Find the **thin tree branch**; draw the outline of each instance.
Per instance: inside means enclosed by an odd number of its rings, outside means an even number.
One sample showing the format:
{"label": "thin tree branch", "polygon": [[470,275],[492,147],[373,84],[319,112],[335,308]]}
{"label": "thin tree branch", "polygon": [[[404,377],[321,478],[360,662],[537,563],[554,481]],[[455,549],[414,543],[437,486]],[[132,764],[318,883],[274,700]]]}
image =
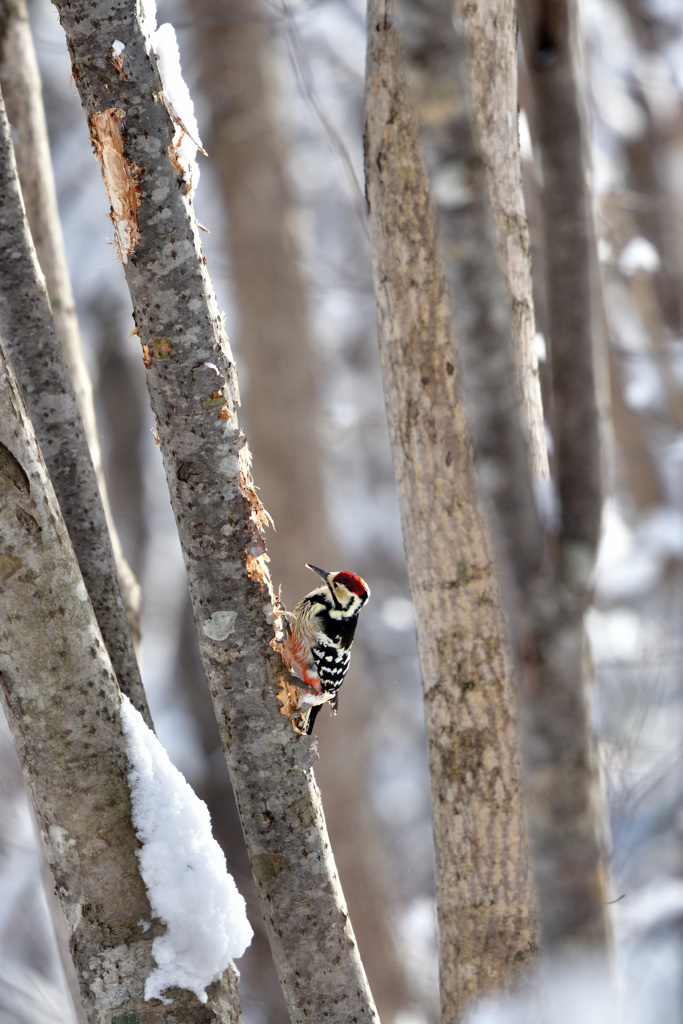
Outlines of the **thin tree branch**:
{"label": "thin tree branch", "polygon": [[577,12],[571,15],[566,0],[524,0],[520,8],[522,32],[533,99],[533,118],[543,174],[542,200],[546,283],[556,444],[557,482],[560,500],[561,538],[569,583],[586,590],[598,541],[602,503],[600,444],[595,388],[594,357],[595,318],[593,313],[597,262],[586,177],[585,145],[578,92],[572,57],[572,24]]}
{"label": "thin tree branch", "polygon": [[36,255],[43,273],[56,330],[73,385],[87,440],[107,521],[125,607],[136,641],[139,637],[140,591],[137,582],[123,555],[109,506],[96,424],[91,382],[84,359],[58,211],[39,73],[25,0],[0,0],[0,82],[13,135],[13,142],[20,184]]}
{"label": "thin tree branch", "polygon": [[467,68],[477,142],[485,166],[489,197],[496,230],[500,263],[504,271],[510,306],[510,330],[515,377],[533,476],[537,480],[548,480],[549,471],[536,345],[529,232],[524,204],[517,110],[517,8],[514,0],[487,0],[486,4],[457,3],[457,8],[467,41]]}
{"label": "thin tree branch", "polygon": [[[139,20],[139,5],[133,0],[113,4],[103,0],[57,0],[73,63],[73,70],[92,135],[105,162],[105,179],[110,201],[125,229],[119,235],[168,484],[186,563],[202,661],[212,696],[273,953],[292,1021],[336,1024],[377,1019],[341,892],[312,770],[316,743],[293,733],[290,722],[280,713],[277,695],[284,670],[280,659],[268,645],[273,636],[273,599],[261,530],[266,517],[252,485],[248,447],[237,422],[237,374],[206,269],[190,197],[173,142],[174,125],[165,105],[150,42]],[[116,65],[111,49],[114,38],[126,45]]]}
{"label": "thin tree branch", "polygon": [[0,96],[0,322],[4,347],[26,399],[94,609],[121,688],[151,726],[151,720],[120,590],[106,520],[75,394],[55,329],[45,285],[28,228],[14,158],[10,129]]}
{"label": "thin tree branch", "polygon": [[452,310],[420,143],[417,119],[405,80],[392,0],[370,0],[368,11],[365,154],[366,182],[380,344],[386,401],[420,655],[431,769],[439,935],[442,1020],[458,1021],[478,998],[513,986],[536,950],[538,940],[534,896],[529,867],[517,736],[515,682],[488,525],[479,501],[471,441],[460,392],[460,374],[453,347]]}
{"label": "thin tree branch", "polygon": [[485,170],[470,124],[465,77],[465,42],[453,32],[452,11],[446,0],[404,0],[405,40],[409,74],[425,134],[433,191],[439,216],[438,226],[452,293],[465,382],[464,391],[469,421],[476,442],[478,471],[485,492],[491,499],[498,532],[516,577],[526,578],[537,570],[542,555],[541,530],[528,470],[528,454],[519,418],[517,393],[506,384],[515,378],[510,348],[510,318],[509,305],[497,258],[494,230],[488,207]]}
{"label": "thin tree branch", "polygon": [[[136,854],[138,845],[132,824],[125,747],[119,713],[121,696],[33,430],[4,352],[0,346],[0,588],[3,614],[0,624],[0,694],[31,795],[65,917],[82,998],[90,1024],[111,1024],[112,1019],[158,1024],[168,1019],[168,1008],[159,1002],[144,1002],[144,981],[154,966],[152,943],[161,926],[140,927],[152,917]],[[238,1024],[240,1019],[235,972],[231,967],[209,990],[209,1002],[202,1004],[187,990],[173,990],[175,1014],[192,1024]]]}

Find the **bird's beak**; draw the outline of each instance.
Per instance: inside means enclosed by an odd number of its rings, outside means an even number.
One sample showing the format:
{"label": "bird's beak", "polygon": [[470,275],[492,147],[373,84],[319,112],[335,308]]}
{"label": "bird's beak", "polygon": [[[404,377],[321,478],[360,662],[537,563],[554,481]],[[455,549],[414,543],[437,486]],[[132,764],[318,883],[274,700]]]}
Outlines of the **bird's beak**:
{"label": "bird's beak", "polygon": [[326,583],[329,589],[336,606],[337,600],[334,593],[334,589],[331,582],[332,573],[306,562],[307,567],[320,576]]}
{"label": "bird's beak", "polygon": [[310,569],[320,576],[325,582],[328,582],[330,574],[330,572],[315,566],[309,563],[306,563],[306,567]]}

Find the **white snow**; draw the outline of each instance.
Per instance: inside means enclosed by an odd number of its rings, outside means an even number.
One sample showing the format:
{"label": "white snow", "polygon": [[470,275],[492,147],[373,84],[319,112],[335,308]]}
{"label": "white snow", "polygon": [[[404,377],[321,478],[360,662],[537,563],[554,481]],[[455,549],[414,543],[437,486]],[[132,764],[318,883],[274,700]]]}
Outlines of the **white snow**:
{"label": "white snow", "polygon": [[683,514],[670,507],[653,508],[638,520],[634,532],[630,530],[621,516],[615,502],[609,499],[605,504],[603,512],[602,535],[595,574],[596,590],[601,600],[623,602],[645,593],[654,587],[668,561],[683,558]]}
{"label": "white snow", "polygon": [[115,39],[111,47],[112,51],[116,57],[120,56],[125,48],[125,44],[121,40]]}
{"label": "white snow", "polygon": [[141,8],[142,18],[146,31],[151,35],[155,34],[157,27],[157,17],[156,0],[141,0]]}
{"label": "white snow", "polygon": [[387,598],[380,607],[380,616],[384,624],[392,630],[399,632],[410,630],[414,630],[414,615],[412,601],[406,597],[399,596]]}
{"label": "white snow", "polygon": [[176,126],[173,142],[186,180],[191,182],[193,193],[196,188],[199,177],[199,169],[195,158],[201,143],[192,100],[187,86],[182,76],[179,51],[175,31],[171,23],[164,23],[152,34],[152,44],[156,58],[165,96]]}
{"label": "white snow", "polygon": [[518,126],[520,150],[521,159],[529,162],[533,162],[533,148],[528,118],[526,112],[521,108],[518,115]]}
{"label": "white snow", "polygon": [[545,529],[553,533],[557,532],[559,528],[560,515],[559,500],[553,481],[548,478],[536,478],[533,482],[533,488],[536,507]]}
{"label": "white snow", "polygon": [[209,811],[171,762],[165,750],[124,695],[121,710],[122,727],[127,741],[133,824],[143,848],[137,854],[153,914],[166,925],[166,933],[153,941],[153,953],[157,966],[146,979],[144,999],[158,998],[167,1003],[161,994],[171,986],[191,990],[201,1002],[207,1002],[206,987],[219,978],[234,959],[241,956],[251,941],[253,933],[246,916],[245,903],[228,871],[223,853],[212,835]]}
{"label": "white snow", "polygon": [[547,358],[547,349],[545,336],[542,332],[538,331],[535,334],[534,343],[536,355],[538,362],[545,362]]}
{"label": "white snow", "polygon": [[647,239],[642,236],[636,236],[627,243],[619,256],[618,265],[620,272],[626,276],[632,276],[639,272],[652,273],[658,271],[661,265],[661,258],[655,246]]}

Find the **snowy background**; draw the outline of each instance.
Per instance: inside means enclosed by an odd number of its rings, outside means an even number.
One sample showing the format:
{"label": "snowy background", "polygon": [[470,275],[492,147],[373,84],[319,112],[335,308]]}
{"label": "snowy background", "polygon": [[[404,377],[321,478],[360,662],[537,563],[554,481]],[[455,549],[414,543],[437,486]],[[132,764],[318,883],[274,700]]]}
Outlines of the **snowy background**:
{"label": "snowy background", "polygon": [[[602,404],[612,412],[605,433],[609,497],[590,628],[599,682],[593,708],[611,817],[612,882],[625,1022],[636,1024],[683,1021],[682,665],[683,455],[683,7],[670,1],[581,0],[586,91],[591,114],[592,159],[606,320]],[[303,282],[313,370],[308,405],[320,446],[321,493],[296,539],[298,560],[358,571],[373,588],[336,721],[320,715],[320,779],[329,826],[359,943],[384,1024],[429,1024],[436,1019],[437,981],[429,796],[419,674],[379,374],[367,238],[362,217],[364,7],[356,0],[314,0],[286,5],[265,4],[256,16],[270,25],[262,67],[285,157],[293,251]],[[142,364],[121,267],[115,258],[101,177],[93,158],[61,30],[48,0],[32,0],[31,13],[43,81],[59,200],[84,346],[97,393],[99,424],[111,496],[126,554],[143,588],[142,668],[155,726],[173,761],[209,806],[215,832],[246,902],[256,937],[239,964],[245,1024],[284,1024],[287,1019],[263,934],[226,772],[196,655],[181,557],[146,396]],[[40,878],[44,873],[10,740],[3,729],[0,751],[0,1024],[38,1024],[73,1020]],[[214,97],[202,85],[203,50],[212,5],[159,2],[157,22],[173,22],[207,160],[199,155],[201,173],[195,201],[209,267],[240,370],[243,425],[255,433],[257,363],[240,321],[220,182],[211,160],[211,123],[221,105],[229,114],[232,96]],[[268,538],[274,576],[290,605],[313,585],[288,567],[294,537],[286,528]],[[265,485],[261,496],[279,524],[294,496]],[[305,554],[306,535],[324,521],[335,564],[318,550]],[[254,480],[267,477],[268,449],[255,449]],[[533,152],[523,136],[529,191],[534,187]],[[514,1019],[491,1007],[486,1022]],[[370,851],[371,866],[359,864],[359,847]],[[236,130],[247,135],[260,127],[242,121]],[[589,1021],[575,1011],[559,1019]],[[389,922],[384,942],[377,921]]]}

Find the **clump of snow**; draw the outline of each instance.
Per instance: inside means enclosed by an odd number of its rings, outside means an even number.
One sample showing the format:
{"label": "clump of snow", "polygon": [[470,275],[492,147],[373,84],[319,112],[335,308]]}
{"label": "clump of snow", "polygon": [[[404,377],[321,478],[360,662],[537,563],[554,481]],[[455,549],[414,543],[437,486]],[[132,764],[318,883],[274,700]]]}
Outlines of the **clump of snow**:
{"label": "clump of snow", "polygon": [[171,24],[165,22],[152,35],[152,43],[169,111],[176,125],[173,142],[185,180],[191,182],[193,193],[196,188],[199,177],[199,170],[196,160],[197,151],[201,144],[193,103],[187,86],[182,76],[179,51],[175,31]]}
{"label": "clump of snow", "polygon": [[189,989],[202,1002],[207,1002],[206,987],[219,978],[235,958],[240,957],[250,943],[253,933],[246,916],[245,902],[227,869],[224,855],[212,835],[208,809],[169,760],[166,751],[125,695],[120,713],[127,744],[133,823],[143,848],[137,854],[153,914],[166,925],[166,933],[153,941],[153,952],[157,965],[145,981],[145,999],[158,998],[167,1003],[161,994],[170,987]]}
{"label": "clump of snow", "polygon": [[683,558],[683,514],[669,507],[655,508],[640,518],[633,533],[621,518],[615,502],[607,501],[603,513],[602,535],[595,575],[597,593],[603,601],[624,601],[646,593],[653,588],[669,560]]}
{"label": "clump of snow", "polygon": [[119,57],[123,52],[125,48],[125,44],[119,39],[115,39],[112,44],[111,49],[115,57]]}
{"label": "clump of snow", "polygon": [[518,127],[520,150],[521,159],[529,162],[533,162],[533,148],[528,118],[526,112],[521,108],[518,115]]}
{"label": "clump of snow", "polygon": [[539,362],[545,362],[547,358],[547,349],[545,336],[542,332],[538,331],[535,334],[534,342],[536,357]]}
{"label": "clump of snow", "polygon": [[624,375],[623,397],[626,404],[631,408],[638,411],[656,411],[662,409],[665,399],[664,386],[659,368],[651,357],[634,357],[622,360],[622,368]]}
{"label": "clump of snow", "polygon": [[536,507],[545,529],[552,533],[558,533],[560,517],[559,501],[555,486],[552,480],[548,478],[536,478],[533,482],[533,488]]}
{"label": "clump of snow", "polygon": [[627,243],[619,256],[618,265],[620,272],[626,276],[632,276],[640,272],[649,273],[655,273],[660,269],[661,259],[657,250],[651,242],[642,236],[636,236]]}
{"label": "clump of snow", "polygon": [[383,602],[380,608],[380,616],[385,625],[397,632],[401,632],[414,629],[414,615],[412,602],[406,597],[390,597]]}
{"label": "clump of snow", "polygon": [[155,34],[157,27],[157,15],[156,0],[141,0],[141,8],[142,18],[146,31],[151,35]]}

